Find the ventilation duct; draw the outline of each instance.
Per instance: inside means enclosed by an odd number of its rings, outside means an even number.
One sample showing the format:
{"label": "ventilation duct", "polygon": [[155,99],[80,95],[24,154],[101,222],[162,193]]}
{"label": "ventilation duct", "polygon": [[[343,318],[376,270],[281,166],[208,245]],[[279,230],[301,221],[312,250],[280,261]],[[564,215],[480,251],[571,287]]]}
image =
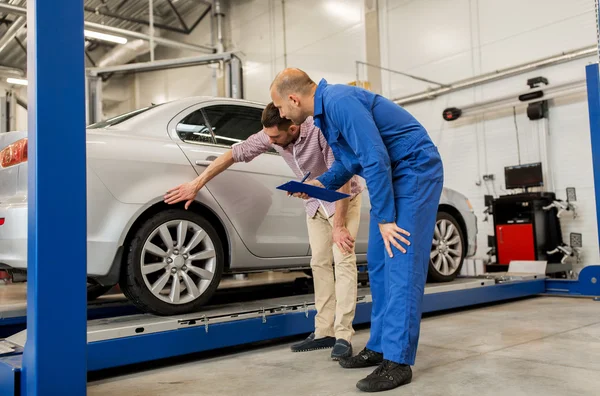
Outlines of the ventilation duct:
{"label": "ventilation duct", "polygon": [[21,69],[13,68],[2,66],[0,66],[0,76],[6,78],[12,77],[13,78],[23,78],[25,74]]}
{"label": "ventilation duct", "polygon": [[96,67],[103,67],[127,64],[139,56],[146,54],[150,51],[150,42],[140,39],[134,39],[136,40],[130,41],[125,44],[117,46],[103,56],[100,60],[96,62]]}
{"label": "ventilation duct", "polygon": [[[151,45],[156,48],[156,41],[153,40],[149,41],[142,39],[132,39],[126,43],[115,46],[97,61],[95,67],[101,68],[124,65],[131,63],[138,57],[149,53],[151,49]],[[111,81],[107,78],[103,77],[96,88],[102,103],[95,105],[100,107],[96,111],[101,115],[103,110],[109,110],[127,100],[127,96],[122,89],[122,84],[118,81]],[[144,28],[143,33],[148,35],[149,28]],[[158,36],[155,29],[154,38]]]}
{"label": "ventilation duct", "polygon": [[[96,62],[96,67],[104,67],[128,64],[129,63],[137,58],[150,52],[151,44],[149,41],[141,39],[135,39],[127,42],[126,44],[118,45],[101,57],[99,61]],[[153,44],[154,50],[156,47],[156,41]],[[159,37],[155,29],[155,37]],[[149,30],[147,28],[143,30]]]}

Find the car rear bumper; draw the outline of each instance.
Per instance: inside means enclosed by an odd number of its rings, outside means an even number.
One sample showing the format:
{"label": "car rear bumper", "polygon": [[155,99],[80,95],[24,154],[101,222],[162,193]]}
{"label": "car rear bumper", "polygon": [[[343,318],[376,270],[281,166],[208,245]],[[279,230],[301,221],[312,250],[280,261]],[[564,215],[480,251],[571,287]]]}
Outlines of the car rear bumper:
{"label": "car rear bumper", "polygon": [[27,265],[27,222],[28,216],[26,196],[21,198],[13,198],[8,202],[4,202],[0,204],[0,219],[3,219],[4,224],[0,225],[0,263],[13,268],[25,269]]}

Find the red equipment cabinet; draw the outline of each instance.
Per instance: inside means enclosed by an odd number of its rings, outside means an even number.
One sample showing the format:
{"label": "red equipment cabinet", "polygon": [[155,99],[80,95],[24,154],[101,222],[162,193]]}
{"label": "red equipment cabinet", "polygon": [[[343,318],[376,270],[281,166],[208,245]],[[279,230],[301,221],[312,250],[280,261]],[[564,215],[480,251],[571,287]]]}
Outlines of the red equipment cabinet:
{"label": "red equipment cabinet", "polygon": [[505,224],[496,226],[497,244],[497,254],[498,264],[508,265],[511,260],[535,260],[536,256],[534,235],[533,230],[533,224]]}

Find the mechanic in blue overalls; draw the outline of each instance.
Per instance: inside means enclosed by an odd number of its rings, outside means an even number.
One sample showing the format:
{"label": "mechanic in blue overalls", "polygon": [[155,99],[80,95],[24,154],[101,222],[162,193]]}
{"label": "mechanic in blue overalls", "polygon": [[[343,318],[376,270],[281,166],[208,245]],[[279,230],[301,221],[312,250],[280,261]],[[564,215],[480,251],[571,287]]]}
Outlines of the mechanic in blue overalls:
{"label": "mechanic in blue overalls", "polygon": [[[438,206],[443,186],[443,167],[440,155],[424,127],[404,109],[391,101],[362,88],[346,85],[332,85],[323,80],[317,85],[307,74],[298,69],[289,68],[281,72],[271,84],[271,98],[283,117],[289,118],[298,125],[311,115],[332,149],[336,160],[329,171],[309,183],[332,190],[337,190],[355,174],[365,178],[371,202],[371,212],[367,258],[373,300],[370,338],[365,348],[358,355],[339,361],[343,368],[378,366],[371,374],[357,383],[359,389],[365,391],[382,391],[392,389],[410,382],[418,344],[423,298]],[[295,194],[299,197],[307,199],[306,194]]]}

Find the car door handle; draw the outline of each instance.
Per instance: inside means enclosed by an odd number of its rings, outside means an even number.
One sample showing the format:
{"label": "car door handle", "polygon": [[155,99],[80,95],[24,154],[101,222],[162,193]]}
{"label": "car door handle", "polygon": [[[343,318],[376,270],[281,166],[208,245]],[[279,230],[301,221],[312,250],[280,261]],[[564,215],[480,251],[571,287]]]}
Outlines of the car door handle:
{"label": "car door handle", "polygon": [[203,160],[199,160],[195,161],[196,165],[203,166],[208,166],[218,157],[214,156],[210,156]]}

